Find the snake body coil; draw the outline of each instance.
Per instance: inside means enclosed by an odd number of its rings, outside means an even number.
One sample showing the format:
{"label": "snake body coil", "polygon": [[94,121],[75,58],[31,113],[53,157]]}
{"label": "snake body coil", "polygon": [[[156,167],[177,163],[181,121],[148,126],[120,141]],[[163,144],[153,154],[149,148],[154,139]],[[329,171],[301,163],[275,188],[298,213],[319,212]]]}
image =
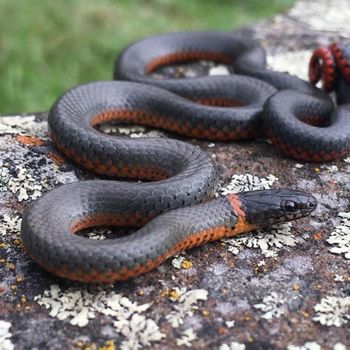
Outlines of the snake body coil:
{"label": "snake body coil", "polygon": [[[350,149],[350,110],[348,106],[335,109],[331,98],[324,92],[305,81],[286,73],[272,71],[266,68],[265,52],[259,44],[230,33],[206,32],[188,32],[159,35],[147,38],[128,46],[115,62],[114,79],[129,80],[158,86],[188,98],[202,93],[202,87],[208,84],[212,85],[212,98],[220,100],[221,89],[216,90],[221,84],[209,83],[211,77],[203,78],[198,83],[192,82],[192,91],[183,88],[188,83],[188,79],[155,79],[148,75],[163,65],[192,60],[204,59],[217,61],[231,66],[236,74],[248,76],[264,81],[280,91],[272,96],[266,103],[261,105],[263,112],[260,119],[261,127],[250,131],[248,137],[261,136],[264,129],[274,145],[285,155],[304,161],[328,161],[343,157]],[[335,45],[334,53],[337,64],[340,68],[341,76],[350,75],[346,67],[350,66],[350,52],[343,46],[339,48]],[[346,103],[350,100],[350,89],[338,88],[337,93],[342,96],[337,102]],[[240,100],[240,95],[233,99],[239,105],[247,105],[247,99]],[[310,64],[310,70],[315,71],[315,65],[320,57],[316,57]],[[340,79],[337,86],[343,86],[344,82]],[[252,85],[258,84],[256,80],[251,80]],[[241,140],[247,137],[238,136]],[[201,138],[211,138],[202,135]],[[227,79],[233,79],[230,75]]]}

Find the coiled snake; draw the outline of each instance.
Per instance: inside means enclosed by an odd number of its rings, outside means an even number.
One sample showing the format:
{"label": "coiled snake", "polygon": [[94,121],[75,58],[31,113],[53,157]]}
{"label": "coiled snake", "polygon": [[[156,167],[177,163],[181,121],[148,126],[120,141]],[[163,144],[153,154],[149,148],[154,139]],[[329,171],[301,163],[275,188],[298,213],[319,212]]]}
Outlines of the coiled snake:
{"label": "coiled snake", "polygon": [[[22,240],[28,254],[45,269],[62,277],[85,282],[112,282],[126,279],[152,269],[169,257],[185,249],[217,239],[256,229],[270,224],[296,219],[307,215],[316,208],[317,202],[312,195],[300,191],[285,189],[247,192],[205,201],[214,195],[217,183],[216,169],[210,157],[198,147],[178,140],[154,138],[132,139],[101,134],[95,127],[99,124],[108,121],[128,122],[154,126],[187,136],[211,140],[230,141],[268,135],[274,144],[287,155],[307,161],[324,161],[340,157],[348,152],[350,144],[350,115],[348,107],[339,107],[333,111],[333,103],[326,93],[295,77],[266,69],[265,54],[261,46],[230,33],[206,32],[192,32],[160,35],[142,40],[125,49],[115,63],[114,77],[120,81],[93,82],[73,88],[57,99],[49,113],[49,131],[51,139],[60,151],[85,168],[104,175],[154,181],[141,183],[106,180],[78,182],[62,186],[49,192],[29,207],[24,216],[22,224]],[[233,67],[236,75],[187,79],[154,79],[149,74],[162,65],[198,59],[220,61]],[[144,226],[129,236],[102,241],[90,240],[72,233],[95,225]],[[316,71],[321,64],[320,58],[315,58],[311,66]]]}

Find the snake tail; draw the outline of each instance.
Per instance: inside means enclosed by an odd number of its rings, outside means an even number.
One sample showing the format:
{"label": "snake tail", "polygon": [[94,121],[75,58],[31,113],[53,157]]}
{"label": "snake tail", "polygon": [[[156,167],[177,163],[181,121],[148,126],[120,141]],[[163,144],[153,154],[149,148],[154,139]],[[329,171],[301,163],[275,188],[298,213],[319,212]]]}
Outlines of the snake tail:
{"label": "snake tail", "polygon": [[322,88],[329,93],[335,90],[338,104],[346,104],[350,103],[350,47],[340,43],[333,43],[327,47],[320,47],[315,49],[310,60],[309,67],[309,79],[311,84],[316,85],[320,80],[322,83]]}

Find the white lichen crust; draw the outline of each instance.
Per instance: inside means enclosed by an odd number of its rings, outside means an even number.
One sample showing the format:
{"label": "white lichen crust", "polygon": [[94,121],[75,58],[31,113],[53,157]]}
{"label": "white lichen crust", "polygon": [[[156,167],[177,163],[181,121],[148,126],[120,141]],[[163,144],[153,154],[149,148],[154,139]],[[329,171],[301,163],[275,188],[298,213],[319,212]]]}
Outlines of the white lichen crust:
{"label": "white lichen crust", "polygon": [[0,119],[0,135],[9,135],[26,134],[38,136],[42,136],[47,135],[47,122],[43,121],[37,123],[35,115],[29,116],[2,116]]}
{"label": "white lichen crust", "polygon": [[327,241],[332,247],[328,250],[335,254],[343,254],[345,259],[350,259],[350,212],[340,212],[338,215],[341,219],[340,223],[330,235]]}
{"label": "white lichen crust", "polygon": [[197,302],[201,300],[207,300],[208,295],[208,291],[203,289],[199,289],[187,291],[185,287],[180,289],[177,289],[177,293],[180,295],[175,302],[173,309],[166,317],[166,318],[174,328],[178,328],[182,324],[184,323],[184,318],[187,316],[192,316],[194,310],[198,309]]}
{"label": "white lichen crust", "polygon": [[348,296],[341,297],[333,296],[327,296],[322,298],[320,302],[314,308],[316,313],[313,320],[322,324],[322,325],[340,327],[350,322],[350,297]]}
{"label": "white lichen crust", "polygon": [[[145,315],[145,311],[151,311],[152,303],[139,304],[120,294],[114,292],[112,286],[108,287],[82,288],[70,288],[64,292],[58,285],[51,285],[50,289],[45,291],[42,295],[38,295],[34,299],[38,304],[43,306],[49,310],[49,315],[63,321],[66,320],[72,325],[80,327],[84,327],[100,313],[111,318],[116,333],[125,336],[120,345],[120,349],[124,350],[131,349],[139,349],[152,346],[152,344],[165,338],[165,334],[161,332],[155,320]],[[172,307],[173,310],[167,314],[165,318],[173,328],[177,328],[184,323],[184,319],[188,316],[192,316],[194,311],[199,308],[197,303],[202,300],[206,300],[208,296],[208,291],[201,289],[187,291],[186,288],[174,288],[177,298],[171,300],[175,303]],[[176,341],[178,345],[190,347],[192,341],[196,339],[196,335],[193,329],[187,328],[182,332],[180,337]]]}
{"label": "white lichen crust", "polygon": [[191,342],[197,338],[197,336],[193,330],[192,328],[187,328],[182,334],[180,338],[176,339],[176,342],[178,346],[185,346],[190,348],[192,346]]}
{"label": "white lichen crust", "polygon": [[12,335],[10,331],[11,325],[12,324],[3,320],[0,320],[0,350],[13,350],[15,349],[14,345],[11,341],[10,339]]}
{"label": "white lichen crust", "polygon": [[246,348],[245,344],[240,343],[236,342],[230,342],[232,343],[228,344],[225,343],[220,346],[219,350],[245,350]]}
{"label": "white lichen crust", "polygon": [[38,304],[45,306],[49,311],[50,316],[55,317],[60,320],[69,320],[70,324],[80,327],[84,327],[99,313],[103,314],[112,318],[116,332],[127,338],[121,342],[120,349],[140,349],[145,346],[149,346],[154,342],[161,340],[165,337],[154,320],[141,315],[152,306],[148,303],[140,305],[130,300],[121,294],[116,293],[110,289],[103,289],[100,287],[92,292],[81,288],[77,289],[71,288],[66,291],[62,291],[58,285],[51,285],[50,289],[35,298]]}
{"label": "white lichen crust", "polygon": [[285,310],[285,299],[281,294],[274,292],[273,292],[269,295],[267,295],[263,298],[262,303],[256,304],[253,306],[257,309],[258,309],[265,313],[263,313],[262,318],[267,319],[277,318],[284,314]]}
{"label": "white lichen crust", "polygon": [[288,345],[287,350],[321,350],[321,346],[316,342],[314,341],[310,341],[300,346],[292,345]]}

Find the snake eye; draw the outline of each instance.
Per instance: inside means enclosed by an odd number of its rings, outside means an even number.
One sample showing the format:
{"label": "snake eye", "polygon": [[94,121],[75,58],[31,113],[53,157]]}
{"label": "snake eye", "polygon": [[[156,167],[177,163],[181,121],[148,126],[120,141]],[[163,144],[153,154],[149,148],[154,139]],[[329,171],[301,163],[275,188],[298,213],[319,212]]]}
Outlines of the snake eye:
{"label": "snake eye", "polygon": [[298,210],[297,204],[293,201],[289,200],[285,202],[284,207],[285,211],[291,213],[292,213]]}

